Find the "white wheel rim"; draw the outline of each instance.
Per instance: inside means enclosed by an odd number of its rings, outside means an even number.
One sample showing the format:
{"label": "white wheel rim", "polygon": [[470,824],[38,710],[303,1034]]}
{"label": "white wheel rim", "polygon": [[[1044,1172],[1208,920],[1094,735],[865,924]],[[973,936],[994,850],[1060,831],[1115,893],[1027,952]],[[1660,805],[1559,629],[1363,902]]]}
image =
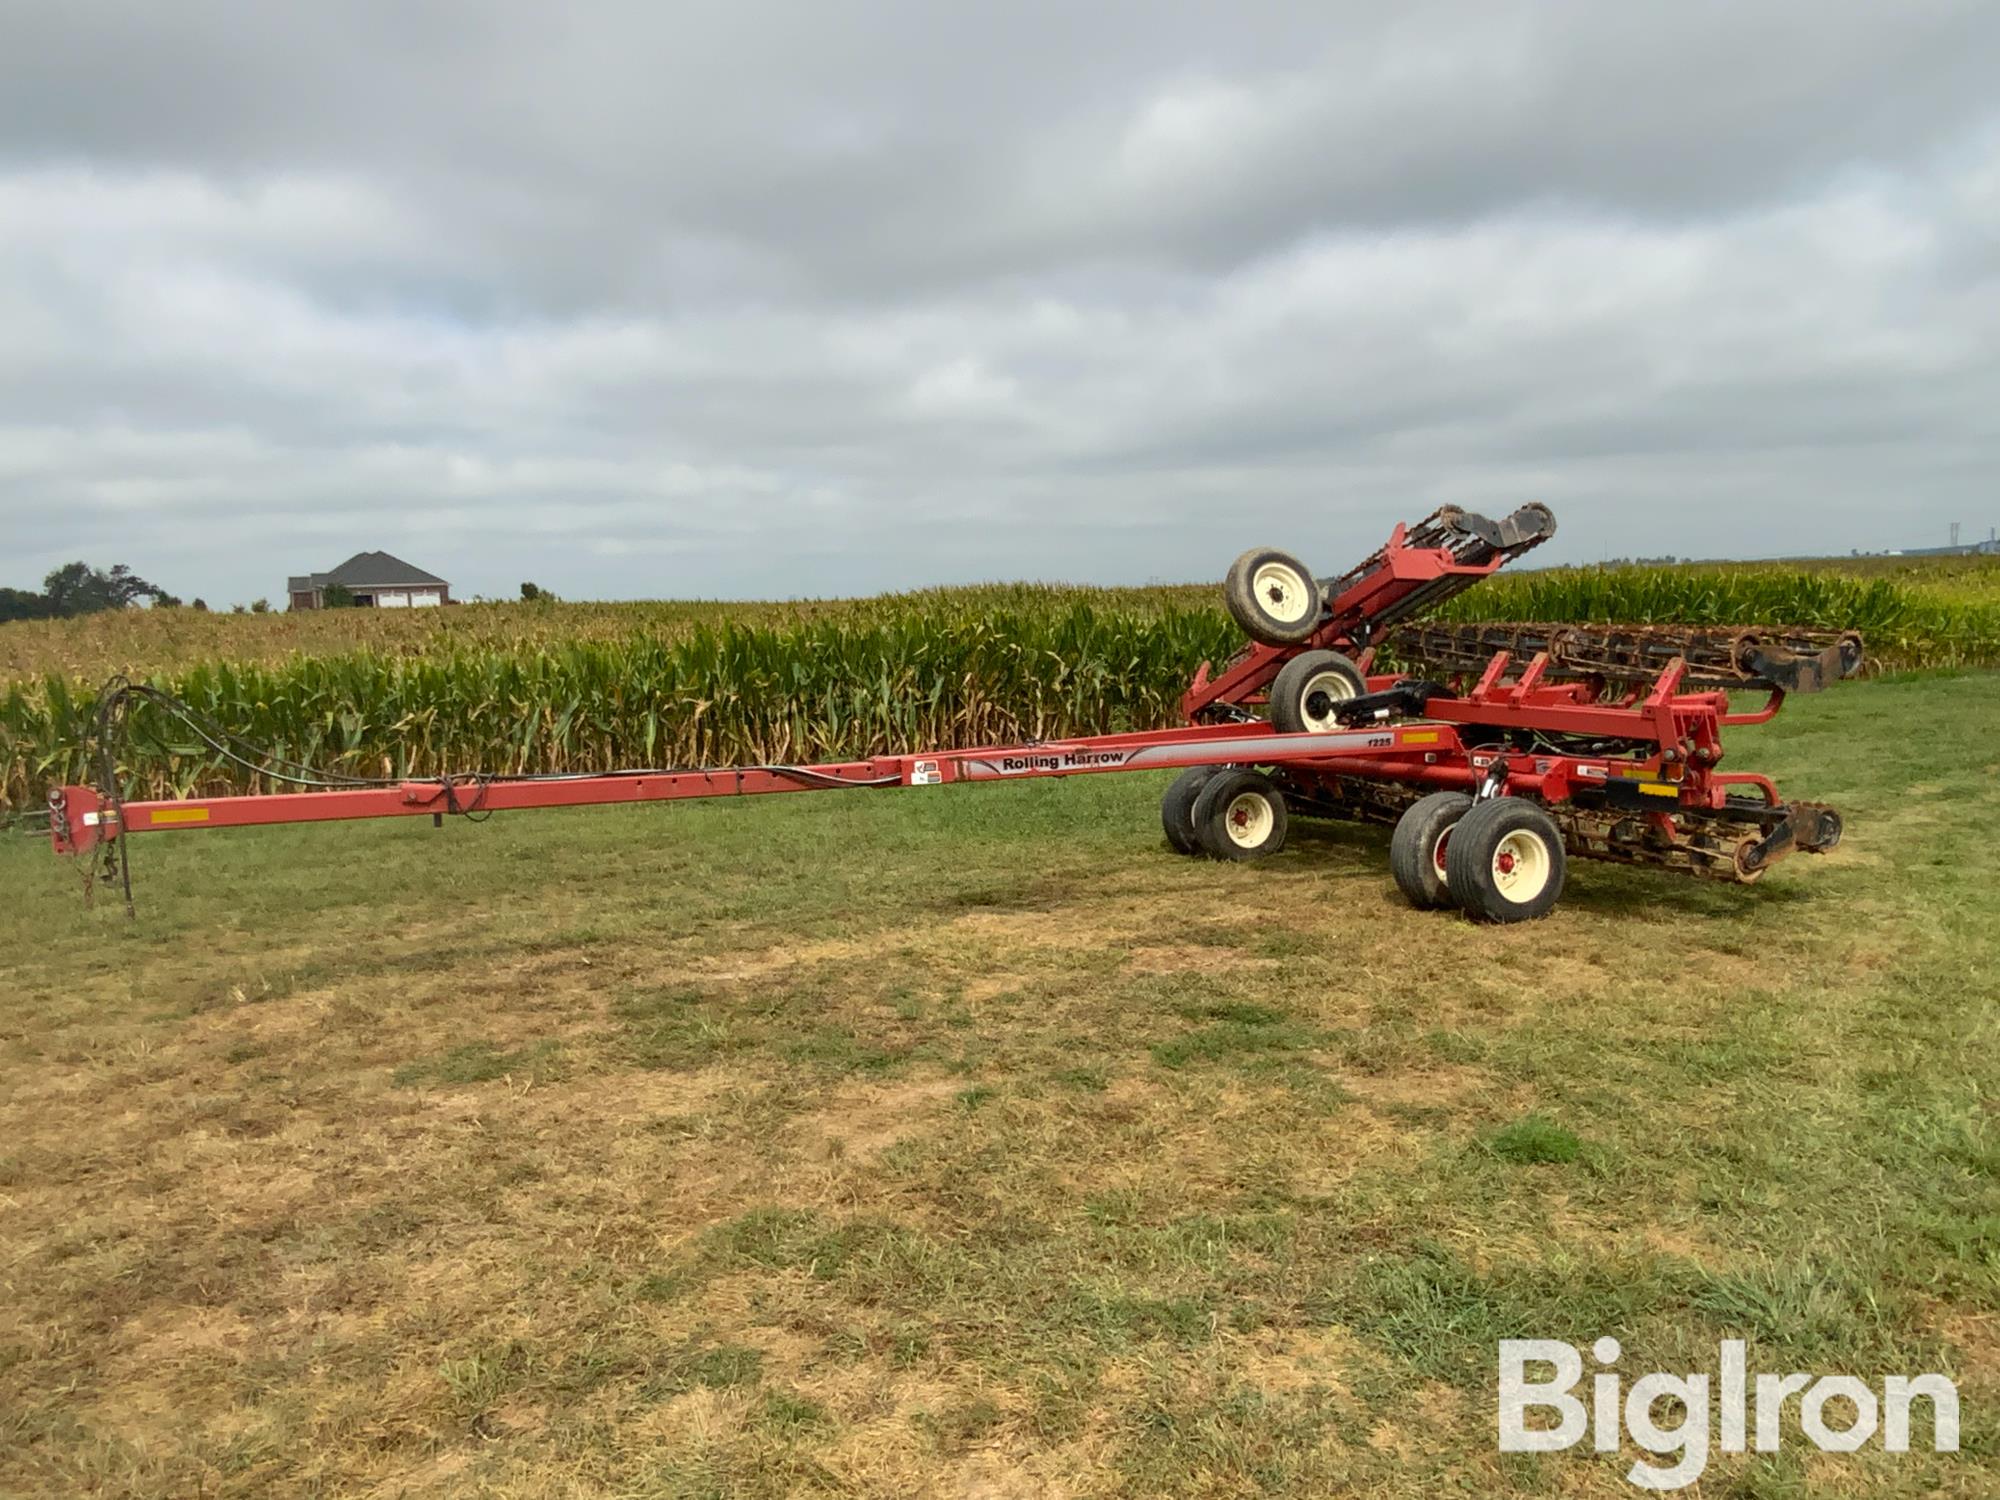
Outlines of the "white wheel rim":
{"label": "white wheel rim", "polygon": [[1303,578],[1294,568],[1278,562],[1267,562],[1255,569],[1252,578],[1252,591],[1261,609],[1274,620],[1282,624],[1291,625],[1306,618],[1313,607],[1313,590],[1309,580]]}
{"label": "white wheel rim", "polygon": [[1453,829],[1448,825],[1437,837],[1433,843],[1431,857],[1434,869],[1440,881],[1446,879],[1448,843]]}
{"label": "white wheel rim", "polygon": [[1229,839],[1240,848],[1257,848],[1268,838],[1276,818],[1268,799],[1257,792],[1245,792],[1234,798],[1225,810],[1224,827]]}
{"label": "white wheel rim", "polygon": [[[1354,683],[1345,672],[1327,671],[1312,676],[1306,683],[1300,699],[1301,715],[1307,727],[1314,732],[1325,732],[1340,728],[1331,705],[1352,699],[1355,695]],[[1315,713],[1313,707],[1314,695],[1323,695],[1328,702],[1324,713]]]}
{"label": "white wheel rim", "polygon": [[1528,830],[1520,829],[1508,833],[1498,843],[1492,861],[1493,882],[1502,897],[1515,904],[1527,904],[1539,896],[1548,885],[1553,866],[1549,848],[1540,836]]}

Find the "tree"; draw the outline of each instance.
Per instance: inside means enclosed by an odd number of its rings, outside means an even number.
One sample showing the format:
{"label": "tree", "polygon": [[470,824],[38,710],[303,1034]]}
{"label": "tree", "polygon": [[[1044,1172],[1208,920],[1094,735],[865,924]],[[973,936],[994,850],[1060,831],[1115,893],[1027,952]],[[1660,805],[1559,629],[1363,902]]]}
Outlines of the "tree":
{"label": "tree", "polygon": [[46,594],[13,588],[0,588],[0,621],[50,618],[52,613]]}
{"label": "tree", "polygon": [[114,607],[126,607],[142,598],[154,600],[174,597],[159,587],[140,578],[125,564],[114,565],[107,576]]}
{"label": "tree", "polygon": [[354,597],[350,590],[340,584],[327,584],[322,591],[322,608],[345,608],[354,606]]}
{"label": "tree", "polygon": [[165,591],[141,578],[124,564],[115,565],[107,573],[79,560],[54,569],[44,578],[44,593],[52,616],[66,617],[127,607],[142,598],[157,600],[165,595]]}
{"label": "tree", "polygon": [[127,565],[119,564],[106,571],[79,561],[60,566],[46,575],[42,593],[0,587],[0,620],[34,618],[61,618],[129,607],[143,599],[168,607],[180,604],[178,597],[136,575]]}
{"label": "tree", "polygon": [[533,582],[523,582],[520,586],[520,599],[525,602],[557,602],[557,595]]}
{"label": "tree", "polygon": [[251,603],[250,609],[252,613],[261,614],[270,612],[270,605],[268,600],[264,598],[258,598]]}
{"label": "tree", "polygon": [[51,614],[59,617],[73,615],[111,607],[108,577],[79,560],[54,569],[44,578],[44,594],[48,601]]}

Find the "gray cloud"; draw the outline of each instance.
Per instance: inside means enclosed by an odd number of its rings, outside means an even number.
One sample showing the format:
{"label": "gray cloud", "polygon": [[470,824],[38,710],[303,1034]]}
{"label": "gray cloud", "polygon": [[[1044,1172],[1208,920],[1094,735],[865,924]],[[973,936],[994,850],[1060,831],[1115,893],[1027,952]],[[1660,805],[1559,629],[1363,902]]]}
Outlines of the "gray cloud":
{"label": "gray cloud", "polygon": [[274,8],[245,2],[20,7],[0,61],[0,500],[11,584],[72,556],[125,561],[187,593],[247,599],[363,546],[403,551],[469,589],[506,592],[527,576],[573,595],[838,593],[979,577],[1208,578],[1253,541],[1294,546],[1330,569],[1430,504],[1551,501],[1565,519],[1557,556],[1904,545],[1999,521],[2000,299],[2000,15],[1981,5],[1087,6],[389,4]]}

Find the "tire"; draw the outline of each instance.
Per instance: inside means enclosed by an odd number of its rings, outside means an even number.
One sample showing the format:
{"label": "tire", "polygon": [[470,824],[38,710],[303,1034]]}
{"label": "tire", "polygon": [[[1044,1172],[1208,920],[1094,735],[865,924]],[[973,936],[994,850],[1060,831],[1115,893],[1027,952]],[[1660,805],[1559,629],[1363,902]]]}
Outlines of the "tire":
{"label": "tire", "polygon": [[1359,667],[1348,656],[1328,650],[1302,652],[1282,666],[1269,690],[1270,722],[1280,732],[1330,732],[1341,727],[1333,717],[1333,706],[1366,692],[1366,680]]}
{"label": "tire", "polygon": [[1475,919],[1504,923],[1530,920],[1546,914],[1559,900],[1566,877],[1566,861],[1561,832],[1549,814],[1536,804],[1519,797],[1503,796],[1477,804],[1453,827],[1446,851],[1446,880],[1451,899]]}
{"label": "tire", "polygon": [[1420,910],[1442,909],[1453,904],[1446,873],[1446,857],[1452,831],[1474,804],[1468,793],[1435,792],[1420,799],[1407,808],[1395,826],[1390,843],[1390,866],[1394,881],[1411,905]]}
{"label": "tire", "polygon": [[1210,778],[1194,802],[1191,819],[1203,852],[1214,858],[1233,862],[1274,854],[1284,843],[1288,828],[1288,815],[1282,795],[1267,777],[1251,770],[1226,770]]}
{"label": "tire", "polygon": [[1221,768],[1214,766],[1196,766],[1183,771],[1169,786],[1162,799],[1161,810],[1162,825],[1168,842],[1178,854],[1193,856],[1203,852],[1192,818],[1194,804],[1202,790]]}
{"label": "tire", "polygon": [[1225,601],[1230,614],[1252,640],[1271,645],[1297,644],[1310,638],[1319,627],[1322,613],[1320,589],[1309,568],[1291,555],[1271,548],[1254,548],[1241,555],[1230,568],[1224,582]]}

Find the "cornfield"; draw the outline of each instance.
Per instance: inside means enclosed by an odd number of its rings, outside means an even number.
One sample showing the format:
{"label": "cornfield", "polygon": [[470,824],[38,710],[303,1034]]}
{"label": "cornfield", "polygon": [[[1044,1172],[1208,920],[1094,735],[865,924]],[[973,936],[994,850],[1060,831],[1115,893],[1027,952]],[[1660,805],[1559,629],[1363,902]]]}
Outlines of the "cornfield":
{"label": "cornfield", "polygon": [[[774,627],[698,624],[679,634],[407,658],[364,652],[334,657],[297,657],[278,665],[211,663],[156,677],[155,684],[279,757],[352,776],[397,777],[485,771],[497,774],[842,759],[923,747],[1057,737],[1170,723],[1189,676],[1203,659],[1221,659],[1238,644],[1234,628],[1219,610],[1112,611],[1070,601],[1040,610],[902,609]],[[31,807],[51,785],[92,779],[85,752],[98,691],[60,674],[9,687],[0,703],[0,755],[9,805]],[[131,794],[156,797],[281,788],[206,750],[148,704],[134,708],[123,772]]]}
{"label": "cornfield", "polygon": [[1568,623],[1683,623],[1691,625],[1778,624],[1836,630],[1857,629],[1865,636],[1870,660],[1879,668],[1902,669],[2000,664],[2000,604],[1973,596],[1918,587],[1884,577],[1866,578],[1787,568],[1614,568],[1572,568],[1498,575],[1454,600],[1437,613],[1442,620],[1535,620]]}
{"label": "cornfield", "polygon": [[295,656],[328,656],[363,651],[392,656],[535,649],[582,641],[623,642],[639,635],[677,636],[698,625],[739,624],[779,628],[821,620],[868,620],[918,613],[952,618],[1011,609],[1038,613],[1076,603],[1145,616],[1169,608],[1207,608],[1217,597],[1213,586],[1192,585],[1118,589],[1052,585],[1005,584],[860,598],[754,602],[689,601],[472,603],[441,609],[349,609],[255,614],[213,613],[182,608],[111,611],[73,619],[21,621],[0,625],[0,683],[59,672],[94,681],[119,671],[137,678],[213,661],[280,664]]}
{"label": "cornfield", "polygon": [[[492,605],[419,612],[340,611],[312,617],[219,617],[299,645],[359,638],[360,650],[271,652],[268,645],[238,657],[183,662],[184,643],[147,649],[149,612],[54,625],[119,643],[117,651],[14,675],[0,691],[0,797],[11,810],[37,807],[51,785],[94,779],[84,754],[102,677],[120,668],[151,681],[254,743],[288,759],[359,777],[548,772],[839,759],[896,751],[1156,727],[1177,721],[1177,702],[1199,662],[1224,660],[1242,641],[1211,589],[1104,590],[1010,586],[792,605]],[[2000,606],[1974,592],[1941,593],[1891,578],[1740,568],[1567,569],[1499,576],[1453,601],[1444,618],[1783,624],[1861,629],[1878,668],[2000,664]],[[156,797],[284,788],[212,754],[151,707],[135,707],[122,771],[131,794]],[[30,654],[49,647],[48,622],[10,642]],[[186,617],[151,621],[161,631],[186,628]]]}

